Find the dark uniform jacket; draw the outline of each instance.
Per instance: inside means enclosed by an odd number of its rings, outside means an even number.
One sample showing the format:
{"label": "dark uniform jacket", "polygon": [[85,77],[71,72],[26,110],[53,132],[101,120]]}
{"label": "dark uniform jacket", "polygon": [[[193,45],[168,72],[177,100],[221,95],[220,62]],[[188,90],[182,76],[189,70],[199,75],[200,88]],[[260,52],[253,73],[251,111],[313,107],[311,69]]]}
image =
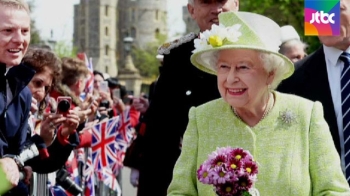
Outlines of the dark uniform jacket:
{"label": "dark uniform jacket", "polygon": [[197,106],[220,97],[217,86],[217,80],[216,76],[205,73],[201,71],[191,64],[190,57],[194,48],[194,41],[195,36],[190,40],[172,49],[169,54],[164,54],[164,62],[162,71],[158,79],[149,109],[145,115],[146,131],[145,131],[144,154],[142,166],[140,173],[138,192],[138,196],[165,196],[167,188],[170,183],[172,176],[172,172],[176,161],[180,154],[181,139],[187,127],[189,109],[193,106]]}

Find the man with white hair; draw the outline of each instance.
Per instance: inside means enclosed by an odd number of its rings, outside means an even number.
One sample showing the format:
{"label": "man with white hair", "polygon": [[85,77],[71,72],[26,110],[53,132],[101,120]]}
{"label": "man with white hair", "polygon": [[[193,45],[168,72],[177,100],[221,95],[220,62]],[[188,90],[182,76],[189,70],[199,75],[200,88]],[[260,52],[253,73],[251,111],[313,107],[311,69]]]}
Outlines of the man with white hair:
{"label": "man with white hair", "polygon": [[305,51],[308,46],[308,45],[300,40],[300,36],[299,35],[293,26],[289,25],[286,25],[281,27],[282,44],[281,44],[279,52],[282,54],[286,56],[294,63],[302,59],[306,56],[306,52]]}
{"label": "man with white hair", "polygon": [[[189,109],[193,106],[197,106],[220,97],[217,87],[216,77],[199,70],[191,64],[190,57],[194,48],[194,39],[199,36],[197,31],[184,36],[172,42],[164,44],[159,48],[159,54],[164,55],[162,72],[157,82],[150,106],[145,115],[146,128],[145,131],[145,141],[142,150],[143,159],[138,188],[138,196],[165,196],[172,177],[173,168],[181,152],[181,141],[188,122],[188,115]],[[218,14],[222,12],[231,11],[237,11],[239,6],[239,0],[189,0],[187,6],[188,10],[192,17],[196,22],[201,32],[211,28],[212,24],[218,24]],[[159,153],[166,151],[165,155]]]}

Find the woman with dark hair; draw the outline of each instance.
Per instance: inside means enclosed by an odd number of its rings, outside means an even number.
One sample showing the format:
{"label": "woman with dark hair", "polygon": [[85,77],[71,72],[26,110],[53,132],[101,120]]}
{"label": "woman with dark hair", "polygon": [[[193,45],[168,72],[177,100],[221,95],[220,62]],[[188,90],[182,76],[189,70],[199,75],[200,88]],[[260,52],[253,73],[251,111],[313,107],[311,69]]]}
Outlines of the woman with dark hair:
{"label": "woman with dark hair", "polygon": [[[29,50],[23,59],[23,62],[34,69],[37,72],[28,85],[28,86],[32,93],[34,101],[32,102],[37,102],[38,108],[38,114],[39,118],[42,118],[41,129],[36,133],[41,135],[48,146],[50,145],[54,137],[54,130],[65,121],[69,121],[71,123],[64,124],[72,133],[72,125],[76,124],[77,117],[76,112],[72,111],[71,114],[64,117],[59,114],[48,114],[44,115],[44,111],[47,105],[49,100],[46,98],[53,88],[57,84],[60,79],[61,73],[61,62],[59,58],[52,52],[48,50],[38,48],[34,48]],[[36,110],[35,106],[33,105],[31,113],[35,114]],[[52,130],[48,133],[42,133],[45,129]]]}

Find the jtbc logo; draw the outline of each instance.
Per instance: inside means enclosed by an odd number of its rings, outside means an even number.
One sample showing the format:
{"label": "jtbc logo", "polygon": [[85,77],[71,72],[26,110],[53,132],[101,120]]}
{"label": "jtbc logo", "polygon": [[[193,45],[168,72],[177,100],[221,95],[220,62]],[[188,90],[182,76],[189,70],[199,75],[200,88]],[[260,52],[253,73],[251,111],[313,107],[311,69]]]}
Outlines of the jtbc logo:
{"label": "jtbc logo", "polygon": [[322,11],[319,12],[321,13],[317,12],[312,14],[312,18],[310,22],[312,25],[315,21],[318,24],[322,23],[323,24],[327,24],[329,23],[333,24],[335,23],[333,19],[334,15],[334,13],[331,14],[325,13]]}

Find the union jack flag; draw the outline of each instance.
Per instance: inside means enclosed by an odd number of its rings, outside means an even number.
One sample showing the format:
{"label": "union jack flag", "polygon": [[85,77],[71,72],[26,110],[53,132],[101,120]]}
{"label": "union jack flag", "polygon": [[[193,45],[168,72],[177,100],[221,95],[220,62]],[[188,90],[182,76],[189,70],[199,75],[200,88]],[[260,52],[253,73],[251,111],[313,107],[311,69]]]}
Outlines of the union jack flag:
{"label": "union jack flag", "polygon": [[87,159],[85,163],[83,174],[85,178],[84,180],[85,186],[84,196],[95,196],[94,179],[94,169],[92,163],[92,152],[91,148],[88,148],[86,149]]}
{"label": "union jack flag", "polygon": [[105,169],[105,170],[97,172],[97,177],[98,175],[99,180],[103,181],[105,185],[109,187],[111,189],[117,192],[119,196],[120,194],[121,196],[121,190],[118,182],[115,176],[111,170],[109,169]]}
{"label": "union jack flag", "polygon": [[88,77],[87,76],[86,85],[84,91],[81,95],[80,97],[83,101],[85,98],[87,93],[88,94],[92,94],[93,92],[94,78],[93,69],[92,58],[88,59],[86,53],[78,53],[77,56],[80,59],[85,62],[85,64],[87,67],[90,73]]}
{"label": "union jack flag", "polygon": [[[78,169],[78,165],[77,160],[75,156],[75,152],[73,151],[72,151],[65,164],[66,165],[66,169],[70,174],[70,178],[79,186],[81,185],[79,173]],[[71,196],[72,196],[72,194],[65,190],[66,195]]]}
{"label": "union jack flag", "polygon": [[114,163],[116,162],[116,150],[115,139],[117,135],[119,116],[112,118],[107,121],[94,125],[92,129],[92,160],[94,167],[97,171],[101,171],[106,168],[112,168]]}
{"label": "union jack flag", "polygon": [[119,126],[117,134],[115,139],[116,141],[116,161],[112,168],[113,172],[117,175],[122,167],[123,167],[123,162],[125,155],[127,149],[134,136],[134,131],[131,125],[130,120],[130,108],[127,108],[124,112],[119,115],[120,117]]}

